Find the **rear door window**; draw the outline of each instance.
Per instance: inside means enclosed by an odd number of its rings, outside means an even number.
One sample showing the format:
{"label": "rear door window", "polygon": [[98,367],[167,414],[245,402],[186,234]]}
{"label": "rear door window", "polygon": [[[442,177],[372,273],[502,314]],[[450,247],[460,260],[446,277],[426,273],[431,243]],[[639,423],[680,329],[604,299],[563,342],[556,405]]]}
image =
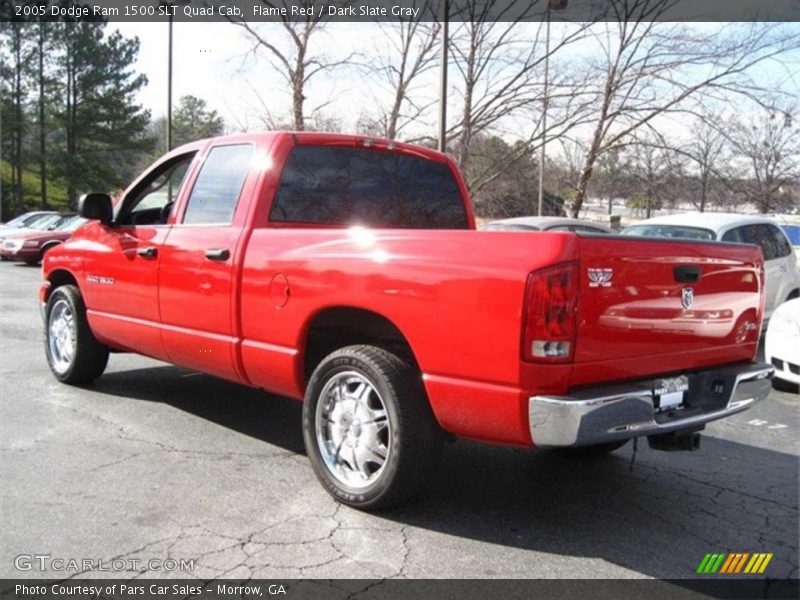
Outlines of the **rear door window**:
{"label": "rear door window", "polygon": [[792,248],[785,236],[777,226],[771,225],[767,225],[775,244],[777,255],[779,257],[783,257],[791,255],[793,252]]}
{"label": "rear door window", "polygon": [[722,237],[722,241],[734,243],[745,243],[744,238],[742,232],[743,227],[737,227],[726,232]]}
{"label": "rear door window", "polygon": [[[760,247],[765,261],[772,260],[779,256],[776,242],[769,228],[769,224],[748,224],[726,233],[723,237],[723,241],[734,241],[747,244],[756,245]],[[735,230],[740,239],[734,239],[732,235]]]}
{"label": "rear door window", "polygon": [[241,192],[250,169],[251,160],[255,150],[253,144],[235,144],[215,147],[209,152],[193,186],[183,220],[183,224],[231,224]]}
{"label": "rear door window", "polygon": [[467,229],[468,225],[466,210],[454,175],[448,164],[412,155],[361,148],[296,146],[291,152],[283,171],[270,214],[270,221],[344,226],[359,225],[388,228],[439,229]]}

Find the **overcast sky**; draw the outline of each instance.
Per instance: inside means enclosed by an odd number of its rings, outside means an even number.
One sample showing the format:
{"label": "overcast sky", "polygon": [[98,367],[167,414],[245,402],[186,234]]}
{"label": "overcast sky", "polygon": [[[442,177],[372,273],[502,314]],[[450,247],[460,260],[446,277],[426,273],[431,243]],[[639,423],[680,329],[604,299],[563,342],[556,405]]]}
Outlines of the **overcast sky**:
{"label": "overcast sky", "polygon": [[[232,130],[264,128],[260,118],[264,111],[259,100],[259,96],[281,117],[281,112],[289,115],[290,101],[284,80],[275,72],[264,52],[253,56],[251,52],[253,44],[242,29],[226,23],[174,23],[174,61],[173,92],[175,99],[188,93],[204,99],[221,113]],[[328,114],[341,116],[347,125],[354,122],[361,110],[374,105],[374,98],[386,93],[366,78],[363,71],[355,64],[340,70],[336,78],[319,77],[312,80],[308,95],[307,111],[322,103],[332,102],[323,111]],[[168,26],[164,23],[114,23],[109,27],[117,27],[126,36],[138,36],[141,42],[138,69],[148,76],[149,83],[139,100],[157,116],[166,112]],[[312,40],[326,53],[335,57],[344,57],[354,52],[365,54],[359,60],[368,62],[370,54],[382,38],[378,25],[351,23],[334,23]],[[430,79],[432,86],[436,86],[437,74],[432,72]],[[273,23],[259,27],[279,27]]]}
{"label": "overcast sky", "polygon": [[[262,100],[275,112],[274,117],[285,119],[290,107],[286,84],[273,68],[265,54],[251,55],[252,41],[241,28],[225,23],[174,23],[174,66],[173,91],[175,103],[182,95],[191,94],[206,100],[210,106],[222,114],[230,131],[255,130],[264,129]],[[341,119],[345,129],[352,129],[361,112],[367,112],[379,102],[388,103],[388,90],[355,63],[337,71],[336,77],[316,77],[307,93],[306,113],[325,103],[324,113]],[[149,84],[140,94],[140,100],[156,117],[166,113],[168,24],[164,23],[113,23],[109,27],[118,28],[126,37],[139,36],[141,45],[137,68],[148,76]],[[314,51],[321,49],[333,58],[358,53],[357,61],[366,64],[386,40],[377,24],[351,23],[329,23],[326,30],[314,38]],[[759,69],[759,77],[800,96],[800,70],[773,65]],[[421,83],[423,92],[432,100],[438,96],[438,67],[428,73]],[[427,123],[419,123],[422,133],[432,133],[436,117],[433,109]],[[284,41],[279,24],[259,24],[269,33],[269,28]],[[570,47],[570,52],[577,53],[592,51],[587,43]],[[672,123],[676,133],[688,134],[684,127],[685,120]],[[718,24],[695,24],[698,28],[719,27]],[[455,117],[456,104],[449,107],[451,117]],[[528,23],[524,27],[540,27],[539,23]],[[554,25],[554,37],[559,34]]]}

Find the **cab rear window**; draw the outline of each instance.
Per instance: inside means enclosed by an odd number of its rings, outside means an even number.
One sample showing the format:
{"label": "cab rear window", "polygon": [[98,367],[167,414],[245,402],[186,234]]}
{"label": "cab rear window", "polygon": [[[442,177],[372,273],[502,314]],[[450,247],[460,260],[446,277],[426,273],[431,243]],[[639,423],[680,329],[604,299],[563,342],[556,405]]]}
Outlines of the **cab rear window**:
{"label": "cab rear window", "polygon": [[270,214],[270,221],[335,226],[360,225],[385,228],[438,229],[465,229],[469,228],[466,210],[454,174],[447,164],[424,158],[400,153],[358,148],[307,146],[296,146],[292,151],[283,170]]}

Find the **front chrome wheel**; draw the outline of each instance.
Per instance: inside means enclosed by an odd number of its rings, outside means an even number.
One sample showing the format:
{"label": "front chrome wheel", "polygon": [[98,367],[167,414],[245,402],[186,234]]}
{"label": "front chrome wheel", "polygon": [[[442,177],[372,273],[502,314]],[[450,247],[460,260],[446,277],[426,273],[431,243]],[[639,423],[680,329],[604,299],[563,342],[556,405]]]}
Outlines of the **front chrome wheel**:
{"label": "front chrome wheel", "polygon": [[345,371],[335,375],[327,381],[320,393],[315,416],[316,440],[321,457],[327,469],[338,482],[353,489],[362,489],[371,485],[379,478],[392,451],[391,434],[392,424],[383,400],[375,385],[363,375],[355,371]]}
{"label": "front chrome wheel", "polygon": [[59,381],[70,384],[80,384],[92,381],[102,374],[108,361],[109,349],[95,338],[88,324],[85,305],[77,287],[66,283],[52,291],[46,305],[44,322],[45,328],[44,343],[47,360],[52,372]]}
{"label": "front chrome wheel", "polygon": [[65,374],[70,368],[75,357],[77,331],[75,316],[68,302],[62,299],[56,302],[50,312],[48,326],[48,344],[50,352],[52,369],[58,374]]}

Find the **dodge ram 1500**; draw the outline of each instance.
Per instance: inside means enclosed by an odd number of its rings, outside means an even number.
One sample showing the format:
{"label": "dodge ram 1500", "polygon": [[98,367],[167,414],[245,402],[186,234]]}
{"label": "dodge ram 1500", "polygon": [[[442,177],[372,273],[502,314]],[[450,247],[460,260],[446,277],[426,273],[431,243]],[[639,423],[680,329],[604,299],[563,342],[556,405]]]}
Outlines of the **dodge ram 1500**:
{"label": "dodge ram 1500", "polygon": [[577,449],[587,453],[605,453],[643,435],[657,449],[695,449],[703,425],[746,409],[768,395],[773,367],[755,362],[763,310],[763,262],[756,246],[547,232],[478,231],[463,180],[450,157],[418,146],[347,135],[278,132],[201,140],[171,151],[132,183],[115,206],[105,193],[83,196],[79,212],[92,221],[45,256],[40,297],[45,323],[47,360],[56,379],[69,384],[87,383],[104,373],[110,351],[134,352],[304,401],[302,426],[308,456],[319,481],[339,501],[368,510],[391,506],[417,492],[435,468],[444,441],[455,436],[503,444]]}

